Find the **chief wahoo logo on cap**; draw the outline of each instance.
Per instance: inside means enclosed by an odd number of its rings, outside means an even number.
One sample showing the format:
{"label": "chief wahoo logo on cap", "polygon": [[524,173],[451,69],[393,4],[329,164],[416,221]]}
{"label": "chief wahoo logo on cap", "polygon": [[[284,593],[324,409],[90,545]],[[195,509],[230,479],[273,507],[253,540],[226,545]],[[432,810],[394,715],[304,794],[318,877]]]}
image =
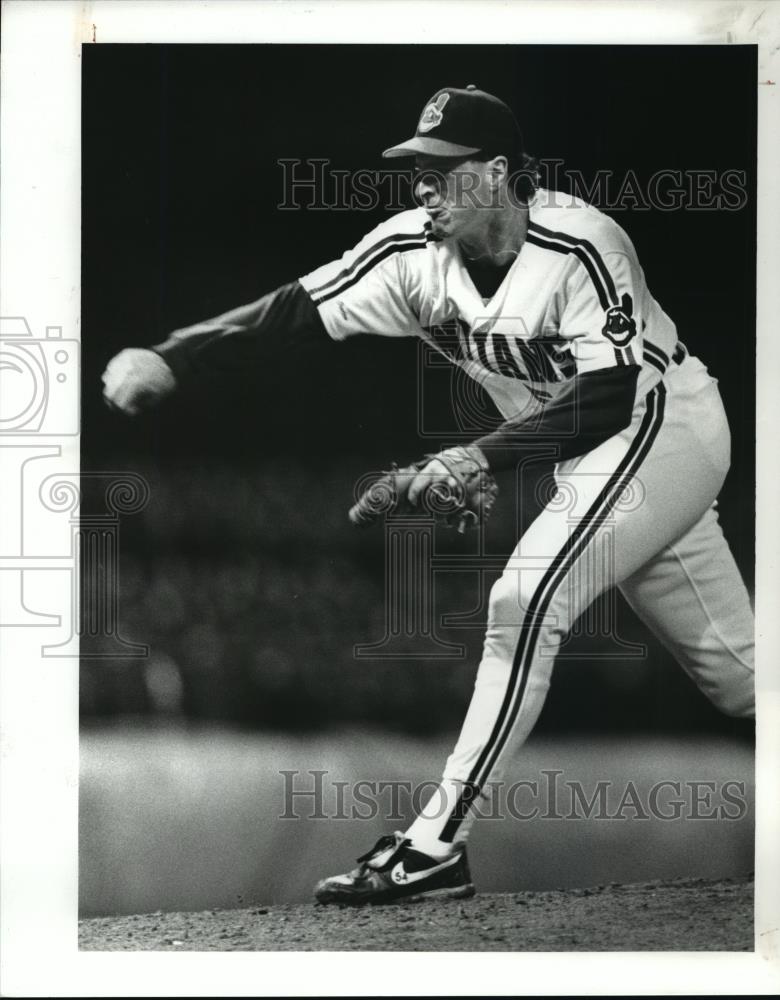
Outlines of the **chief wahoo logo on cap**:
{"label": "chief wahoo logo on cap", "polygon": [[439,95],[435,103],[429,104],[424,110],[419,122],[418,129],[419,132],[427,132],[440,124],[443,118],[443,110],[450,98],[449,93],[444,93]]}

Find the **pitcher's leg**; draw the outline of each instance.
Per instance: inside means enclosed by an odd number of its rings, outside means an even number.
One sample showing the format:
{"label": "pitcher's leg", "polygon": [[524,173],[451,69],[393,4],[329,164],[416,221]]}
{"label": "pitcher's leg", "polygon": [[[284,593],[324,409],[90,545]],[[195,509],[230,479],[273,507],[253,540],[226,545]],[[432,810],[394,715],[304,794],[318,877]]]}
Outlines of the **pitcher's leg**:
{"label": "pitcher's leg", "polygon": [[636,613],[667,647],[708,698],[727,715],[747,717],[755,715],[754,680],[754,625],[748,594],[722,532],[714,509],[710,508],[696,525],[678,540],[664,548],[659,555],[621,584],[621,590]]}
{"label": "pitcher's leg", "polygon": [[[648,395],[646,408],[638,422],[624,437],[612,439],[594,452],[561,485],[564,503],[555,497],[528,529],[491,594],[489,624],[472,700],[458,742],[445,767],[443,781],[407,834],[418,849],[437,857],[452,851],[452,844],[466,838],[481,793],[498,780],[505,763],[529,734],[543,706],[558,646],[574,621],[603,590],[617,582],[620,577],[636,570],[667,539],[633,538],[634,515],[619,513],[620,499],[643,465],[663,423],[665,393],[662,386]],[[621,565],[605,573],[600,544],[606,534],[621,553]],[[657,530],[669,530],[670,518]],[[581,572],[583,561],[589,561],[588,572]],[[570,585],[575,573],[577,586]]]}
{"label": "pitcher's leg", "polygon": [[[487,775],[492,785],[499,780],[498,763],[510,735],[513,748],[522,744],[534,726],[545,700],[557,648],[570,623],[570,609],[561,602],[561,595],[569,597],[565,580],[552,596],[552,605],[545,614],[534,613],[535,595],[544,582],[545,571],[535,567],[535,562],[528,554],[514,557],[491,591],[486,638],[471,700],[457,743],[446,763],[441,783],[407,833],[416,848],[434,857],[444,857],[452,851],[453,843],[465,840],[476,814],[477,798],[486,793]],[[549,522],[558,516],[545,511],[533,526],[551,535],[553,530]],[[525,663],[520,654],[533,641],[535,650],[530,663]],[[522,552],[528,536],[521,541],[518,552]]]}
{"label": "pitcher's leg", "polygon": [[[543,707],[558,646],[574,618],[583,608],[572,609],[568,577],[565,573],[548,596],[543,588],[552,560],[548,560],[546,569],[535,568],[538,561],[523,552],[528,536],[521,541],[518,552],[491,590],[486,638],[471,701],[456,745],[445,766],[442,781],[406,834],[418,849],[434,857],[443,857],[452,851],[453,843],[465,840],[476,813],[477,799],[498,781],[508,745],[518,748],[530,733]],[[550,536],[555,529],[550,524],[558,515],[544,511],[532,526]],[[580,594],[585,607],[594,596]],[[545,608],[540,608],[540,595],[545,595]]]}

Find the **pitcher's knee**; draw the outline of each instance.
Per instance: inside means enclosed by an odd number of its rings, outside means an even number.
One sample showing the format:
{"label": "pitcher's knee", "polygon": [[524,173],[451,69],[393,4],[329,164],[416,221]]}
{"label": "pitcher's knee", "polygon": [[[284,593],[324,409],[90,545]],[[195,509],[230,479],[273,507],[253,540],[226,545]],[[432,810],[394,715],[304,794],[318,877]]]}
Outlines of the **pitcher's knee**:
{"label": "pitcher's knee", "polygon": [[751,718],[755,716],[755,690],[753,674],[746,671],[742,676],[719,686],[709,694],[710,699],[720,711],[729,716],[739,718]]}
{"label": "pitcher's knee", "polygon": [[495,624],[521,626],[525,613],[531,604],[534,596],[535,582],[530,578],[536,574],[513,569],[505,571],[493,585],[490,592],[489,609],[489,616],[490,622]]}

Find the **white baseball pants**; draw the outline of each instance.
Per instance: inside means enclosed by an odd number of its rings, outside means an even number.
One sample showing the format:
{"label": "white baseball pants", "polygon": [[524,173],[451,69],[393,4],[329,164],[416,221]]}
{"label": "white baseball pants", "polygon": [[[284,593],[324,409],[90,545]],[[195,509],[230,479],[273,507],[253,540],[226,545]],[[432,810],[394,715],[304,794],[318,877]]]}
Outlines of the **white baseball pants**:
{"label": "white baseball pants", "polygon": [[466,838],[474,815],[471,808],[486,783],[499,781],[508,761],[529,735],[543,707],[557,650],[576,619],[608,587],[617,585],[637,614],[661,640],[707,696],[721,711],[734,716],[754,715],[753,617],[747,592],[718,522],[714,504],[730,463],[730,435],[717,384],[696,357],[675,364],[636,406],[631,426],[590,453],[556,467],[557,492],[523,536],[490,594],[488,626],[473,695],[457,744],[447,761],[441,784],[407,834],[419,849],[440,857]]}

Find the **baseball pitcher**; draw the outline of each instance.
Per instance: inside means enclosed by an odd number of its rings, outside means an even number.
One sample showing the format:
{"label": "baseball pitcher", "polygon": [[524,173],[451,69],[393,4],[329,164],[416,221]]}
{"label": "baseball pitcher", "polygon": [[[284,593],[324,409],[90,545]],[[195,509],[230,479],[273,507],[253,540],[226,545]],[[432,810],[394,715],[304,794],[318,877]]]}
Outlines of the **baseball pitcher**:
{"label": "baseball pitcher", "polygon": [[[422,338],[486,389],[504,418],[500,427],[476,440],[395,469],[363,495],[349,514],[355,524],[368,523],[387,511],[430,509],[461,530],[484,522],[496,497],[493,472],[516,465],[529,434],[539,435],[557,448],[556,493],[524,534],[491,591],[488,624],[471,704],[436,791],[408,830],[383,837],[348,873],[325,878],[314,890],[319,903],[376,903],[411,895],[467,896],[473,893],[465,846],[479,796],[495,780],[531,731],[544,703],[557,648],[579,615],[607,588],[615,585],[717,708],[732,716],[754,714],[753,620],[748,595],[718,523],[715,503],[730,464],[730,434],[716,381],[678,339],[675,325],[649,292],[633,244],[617,223],[579,199],[539,188],[514,115],[504,102],[472,86],[442,89],[426,103],[412,138],[385,151],[384,157],[415,157],[417,208],[392,216],[341,257],[246,306],[183,330],[151,349],[125,349],[110,362],[103,377],[107,403],[131,416],[199,377],[252,365],[276,342],[293,351],[326,336],[338,341],[357,334]],[[607,539],[612,559],[600,558]]]}

